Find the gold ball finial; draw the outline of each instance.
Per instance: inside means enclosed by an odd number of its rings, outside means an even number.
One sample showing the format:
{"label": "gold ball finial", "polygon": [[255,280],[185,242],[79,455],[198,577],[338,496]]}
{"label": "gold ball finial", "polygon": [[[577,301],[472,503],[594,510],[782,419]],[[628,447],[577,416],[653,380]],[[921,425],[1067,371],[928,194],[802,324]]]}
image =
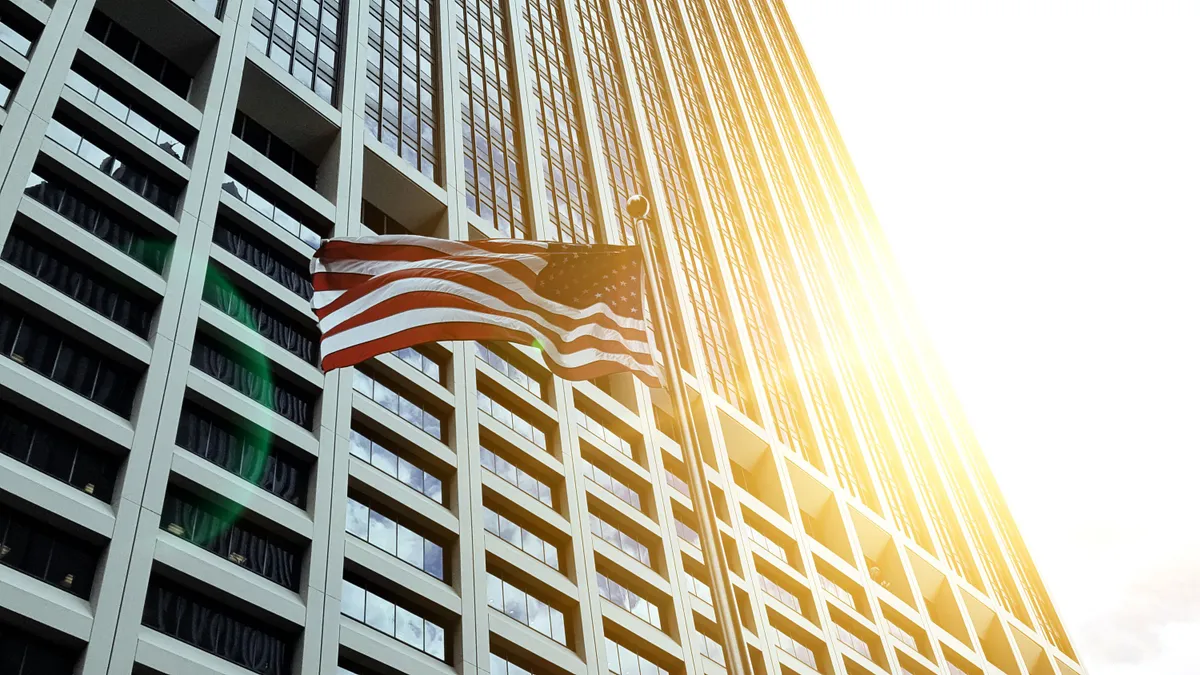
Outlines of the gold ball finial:
{"label": "gold ball finial", "polygon": [[640,194],[635,194],[628,198],[626,204],[626,210],[629,215],[636,219],[643,219],[648,216],[650,209],[650,204],[647,198]]}

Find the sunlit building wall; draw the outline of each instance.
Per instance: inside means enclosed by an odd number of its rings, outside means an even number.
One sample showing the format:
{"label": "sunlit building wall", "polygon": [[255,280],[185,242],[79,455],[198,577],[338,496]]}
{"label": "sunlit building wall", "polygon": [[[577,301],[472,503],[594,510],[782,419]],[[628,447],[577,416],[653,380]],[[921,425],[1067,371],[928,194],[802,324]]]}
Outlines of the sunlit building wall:
{"label": "sunlit building wall", "polygon": [[657,255],[673,272],[668,311],[680,346],[734,599],[754,675],[1083,675],[1075,653],[923,331],[781,0],[516,0],[98,0],[0,0],[0,673],[165,674],[723,674],[726,661],[687,476],[669,399],[624,376],[573,384],[550,377],[534,349],[452,342],[387,354],[351,371],[319,372],[307,261],[323,236],[414,233],[459,239],[518,237],[581,242],[634,243],[625,199],[642,193],[652,201]]}

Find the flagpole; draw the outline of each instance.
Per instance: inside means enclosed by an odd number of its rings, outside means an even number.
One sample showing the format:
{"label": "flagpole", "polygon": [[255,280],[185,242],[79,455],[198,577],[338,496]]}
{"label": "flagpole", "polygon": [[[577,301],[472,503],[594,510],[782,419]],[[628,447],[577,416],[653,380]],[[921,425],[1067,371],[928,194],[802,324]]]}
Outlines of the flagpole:
{"label": "flagpole", "polygon": [[627,200],[626,211],[634,219],[636,239],[642,254],[646,274],[649,278],[648,292],[654,312],[662,324],[657,336],[662,346],[667,387],[671,395],[680,432],[680,441],[686,465],[691,498],[699,521],[699,533],[713,595],[717,621],[721,628],[726,659],[728,675],[752,675],[742,628],[737,620],[736,602],[723,547],[719,546],[718,528],[703,468],[704,464],[698,448],[690,406],[686,404],[683,373],[677,354],[673,336],[667,325],[669,320],[663,300],[666,292],[651,245],[649,222],[650,203],[643,195],[633,195]]}

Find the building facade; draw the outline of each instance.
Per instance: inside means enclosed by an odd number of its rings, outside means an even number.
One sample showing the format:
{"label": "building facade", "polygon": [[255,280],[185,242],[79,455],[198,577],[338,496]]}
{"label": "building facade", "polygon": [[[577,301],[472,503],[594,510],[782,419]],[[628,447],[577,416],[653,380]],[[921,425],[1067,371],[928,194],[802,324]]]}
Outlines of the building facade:
{"label": "building facade", "polygon": [[[358,674],[721,675],[725,660],[705,563],[724,560],[754,675],[1083,675],[1075,654],[911,306],[781,0],[55,0],[0,0],[0,640],[0,674]],[[702,552],[671,404],[626,376],[573,384],[550,377],[533,350],[506,345],[438,344],[382,356],[355,370],[319,372],[307,262],[321,237],[410,232],[459,239],[511,237],[631,244],[632,223],[621,206],[635,192],[648,195],[674,285],[668,307],[682,350],[723,552]]]}

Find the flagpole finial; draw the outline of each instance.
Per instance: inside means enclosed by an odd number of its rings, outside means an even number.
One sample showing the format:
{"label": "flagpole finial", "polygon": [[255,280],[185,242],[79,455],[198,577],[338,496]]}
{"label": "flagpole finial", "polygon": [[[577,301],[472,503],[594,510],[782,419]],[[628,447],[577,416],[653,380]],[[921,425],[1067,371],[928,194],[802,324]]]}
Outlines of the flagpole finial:
{"label": "flagpole finial", "polygon": [[634,219],[644,219],[649,215],[650,207],[649,199],[640,194],[634,194],[627,199],[626,206],[627,213]]}

